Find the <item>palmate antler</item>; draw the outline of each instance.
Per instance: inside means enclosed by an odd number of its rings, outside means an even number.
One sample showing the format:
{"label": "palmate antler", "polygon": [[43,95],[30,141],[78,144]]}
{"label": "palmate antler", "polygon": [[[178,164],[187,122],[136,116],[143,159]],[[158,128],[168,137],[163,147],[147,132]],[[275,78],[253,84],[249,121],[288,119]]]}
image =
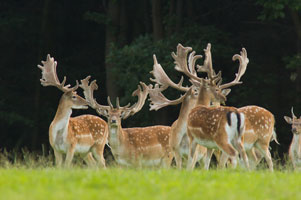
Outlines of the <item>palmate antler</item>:
{"label": "palmate antler", "polygon": [[138,96],[138,100],[135,104],[130,107],[130,104],[127,105],[123,107],[121,107],[119,102],[119,98],[117,96],[116,103],[116,108],[114,108],[109,96],[107,99],[109,106],[106,106],[99,104],[93,96],[94,90],[98,89],[97,83],[96,85],[96,80],[92,81],[89,86],[89,82],[90,76],[89,76],[87,77],[81,81],[80,87],[84,90],[84,95],[86,100],[93,109],[94,109],[101,115],[107,116],[108,111],[115,109],[120,110],[121,110],[126,113],[123,116],[124,119],[130,116],[131,115],[133,115],[142,109],[143,106],[147,97],[149,90],[149,86],[142,82],[141,81],[139,86],[138,84],[138,89],[133,92],[132,96]]}
{"label": "palmate antler", "polygon": [[75,91],[78,87],[78,81],[76,81],[76,86],[75,86],[72,88],[70,88],[70,84],[66,85],[65,86],[66,78],[65,76],[61,84],[58,78],[56,70],[57,64],[57,63],[52,56],[51,58],[49,54],[48,53],[46,61],[41,61],[43,65],[44,66],[38,65],[38,66],[42,71],[42,77],[40,80],[42,85],[46,87],[47,86],[54,86],[64,92]]}
{"label": "palmate antler", "polygon": [[[170,100],[165,97],[161,92],[161,90],[158,85],[157,83],[154,87],[149,90],[149,100],[151,101],[150,106],[150,110],[156,110],[156,111],[166,106],[172,105],[176,105],[182,102],[188,93],[187,91],[183,96],[175,100]],[[191,90],[190,88],[189,92]]]}
{"label": "palmate antler", "polygon": [[239,60],[239,69],[237,74],[236,72],[236,77],[232,82],[224,84],[219,86],[220,89],[223,89],[228,88],[235,85],[243,83],[240,80],[241,78],[244,74],[247,68],[248,62],[249,64],[249,59],[247,57],[247,52],[245,48],[242,48],[242,52],[241,50],[240,54],[241,55],[235,54],[232,59],[233,61],[238,60]]}
{"label": "palmate antler", "polygon": [[83,90],[83,92],[86,100],[91,108],[95,109],[98,113],[98,114],[102,115],[106,115],[104,112],[104,110],[108,111],[110,108],[110,106],[106,106],[98,104],[96,100],[93,95],[94,91],[98,89],[98,84],[97,86],[96,80],[93,80],[89,86],[89,81],[91,77],[92,76],[87,76],[85,79],[81,80],[81,84],[78,86],[81,87]]}
{"label": "palmate antler", "polygon": [[160,89],[162,91],[169,87],[171,87],[184,92],[186,92],[190,89],[188,87],[184,87],[182,86],[183,82],[183,77],[181,77],[181,79],[178,84],[174,83],[167,75],[160,64],[159,64],[155,55],[153,55],[154,64],[153,67],[153,71],[149,72],[156,78],[154,79],[150,78],[150,80],[160,85],[161,86]]}

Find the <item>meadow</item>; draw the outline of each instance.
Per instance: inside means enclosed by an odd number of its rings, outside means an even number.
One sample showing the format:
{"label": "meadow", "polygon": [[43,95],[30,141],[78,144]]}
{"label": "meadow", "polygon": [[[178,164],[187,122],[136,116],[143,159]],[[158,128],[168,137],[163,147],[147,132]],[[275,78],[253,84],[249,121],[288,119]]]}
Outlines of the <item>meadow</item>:
{"label": "meadow", "polygon": [[271,173],[266,169],[261,168],[257,170],[249,172],[243,169],[237,169],[233,170],[229,169],[222,170],[214,169],[206,171],[199,168],[193,171],[179,170],[173,168],[169,169],[137,169],[121,168],[111,163],[106,169],[89,169],[77,160],[74,164],[72,168],[66,169],[53,167],[53,155],[39,156],[26,152],[22,154],[14,157],[14,154],[0,154],[0,199],[6,200],[13,199],[19,200],[28,199],[86,199],[184,199],[281,199],[301,199],[301,192],[300,187],[301,173],[292,171],[290,167],[277,166],[275,172]]}

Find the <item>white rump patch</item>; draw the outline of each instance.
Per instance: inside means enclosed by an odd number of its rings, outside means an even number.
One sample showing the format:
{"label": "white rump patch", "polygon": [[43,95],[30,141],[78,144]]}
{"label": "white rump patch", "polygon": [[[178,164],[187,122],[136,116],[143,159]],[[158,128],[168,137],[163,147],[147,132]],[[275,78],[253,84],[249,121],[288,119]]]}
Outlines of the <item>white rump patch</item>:
{"label": "white rump patch", "polygon": [[227,123],[226,122],[225,129],[225,130],[227,134],[228,138],[228,141],[231,145],[231,140],[232,142],[234,138],[237,133],[237,125],[238,121],[236,113],[231,112],[233,113],[230,114],[231,126]]}

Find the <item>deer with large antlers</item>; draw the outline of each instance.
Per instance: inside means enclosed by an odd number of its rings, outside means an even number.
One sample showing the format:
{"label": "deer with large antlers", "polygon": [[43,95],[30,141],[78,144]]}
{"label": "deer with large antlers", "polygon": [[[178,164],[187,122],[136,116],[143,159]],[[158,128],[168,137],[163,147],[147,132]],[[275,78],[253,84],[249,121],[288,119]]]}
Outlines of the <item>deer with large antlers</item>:
{"label": "deer with large antlers", "polygon": [[[178,120],[174,122],[173,126],[181,128],[172,130],[170,142],[176,157],[181,162],[180,150],[185,146],[183,141],[188,142],[186,135],[187,123],[188,115],[191,109],[197,105],[203,105],[209,107],[212,99],[216,99],[215,96],[222,101],[226,100],[225,96],[228,90],[222,90],[218,87],[228,87],[242,83],[238,81],[245,72],[247,62],[240,65],[238,74],[235,80],[228,84],[220,85],[221,81],[221,73],[215,74],[215,73],[212,67],[211,52],[210,53],[211,44],[208,44],[206,49],[204,50],[206,57],[203,66],[197,66],[199,72],[206,72],[208,76],[208,79],[201,78],[197,76],[195,64],[197,60],[203,56],[199,55],[195,55],[195,52],[190,53],[187,64],[187,56],[191,49],[190,47],[184,47],[179,44],[177,48],[177,54],[171,53],[176,65],[175,69],[183,73],[190,78],[190,80],[193,84],[189,88],[185,87],[181,87],[182,79],[179,84],[174,84],[167,76],[160,65],[159,65],[154,58],[154,69],[152,72],[155,78],[153,81],[162,86],[161,89],[158,85],[154,87],[156,88],[150,91],[151,108],[156,110],[168,105],[172,105],[183,102],[181,106],[180,114]],[[194,91],[193,95],[187,92],[181,98],[176,101],[171,101],[165,98],[161,92],[169,86],[170,86],[184,92],[187,91]],[[203,157],[206,152],[207,154],[205,161],[205,168],[209,168],[210,159],[213,151],[206,151],[206,148],[197,145],[197,152],[201,152],[201,156],[197,156],[198,158]],[[190,103],[188,107],[184,100]],[[238,55],[234,56],[236,60]],[[186,151],[188,154],[188,150],[186,147]],[[183,119],[181,124],[181,120]]]}
{"label": "deer with large antlers", "polygon": [[291,111],[292,117],[284,116],[284,118],[286,121],[288,123],[292,125],[292,129],[293,137],[289,150],[289,156],[293,165],[294,169],[296,169],[296,167],[300,168],[301,166],[301,136],[300,138],[301,130],[301,115],[298,119],[296,116],[293,111],[293,107],[292,106]]}
{"label": "deer with large antlers", "polygon": [[[254,167],[258,164],[262,157],[265,158],[271,171],[273,170],[273,165],[269,148],[269,144],[271,140],[275,140],[279,144],[276,138],[276,134],[274,130],[275,119],[272,113],[265,109],[261,107],[257,106],[246,106],[238,109],[238,111],[243,113],[245,116],[245,130],[243,134],[244,136],[244,147],[252,164],[252,167]],[[245,49],[243,49],[240,55],[234,55],[232,60],[239,60],[240,65],[238,73],[237,72],[236,77],[232,82],[221,85],[216,83],[216,87],[225,95],[225,97],[229,94],[231,90],[227,88],[237,84],[241,84],[240,79],[245,72],[246,71],[246,67],[249,61],[247,57],[247,53]],[[208,76],[214,76],[215,73],[212,67],[211,53],[210,48],[205,49],[206,57],[209,68],[201,69],[203,67],[199,67],[199,71],[205,71],[210,72]],[[225,103],[213,98],[213,104],[216,106],[220,106],[220,103]],[[221,157],[223,161],[221,164],[223,165],[227,159],[227,156],[224,152]],[[260,158],[256,155],[255,151],[259,152]]]}
{"label": "deer with large antlers", "polygon": [[100,166],[105,167],[105,161],[103,155],[103,151],[107,140],[108,130],[107,123],[99,117],[91,115],[83,115],[75,117],[71,117],[72,109],[87,109],[88,105],[87,101],[75,93],[78,87],[78,81],[75,87],[70,88],[70,85],[65,85],[66,80],[66,76],[62,82],[59,81],[56,71],[57,63],[48,53],[46,61],[42,61],[42,65],[37,65],[42,71],[42,78],[40,79],[42,86],[52,86],[56,87],[63,92],[63,94],[60,100],[58,108],[55,116],[49,127],[49,138],[50,144],[54,151],[56,163],[57,166],[61,166],[63,161],[63,155],[66,154],[65,163],[64,161],[65,166],[70,166],[73,158],[74,154],[80,154],[88,165],[95,166],[97,161]]}
{"label": "deer with large antlers", "polygon": [[[183,47],[182,45],[178,45],[177,54],[172,53],[176,65],[175,69],[183,73],[191,79],[198,82],[201,86],[201,90],[206,90],[212,93],[206,97],[202,92],[199,93],[198,99],[196,104],[199,105],[189,113],[187,124],[187,134],[189,138],[189,148],[190,150],[189,155],[188,168],[192,169],[194,166],[196,157],[195,152],[197,144],[207,147],[207,160],[211,157],[212,153],[215,148],[219,149],[226,153],[232,159],[235,168],[236,164],[236,151],[238,151],[241,157],[242,157],[247,168],[249,168],[248,159],[243,146],[244,114],[240,112],[234,107],[212,107],[204,106],[204,99],[210,98],[210,102],[213,97],[221,102],[226,101],[226,97],[222,92],[222,88],[229,87],[234,85],[241,84],[240,79],[245,72],[248,62],[245,49],[242,50],[241,55],[234,55],[234,60],[239,59],[240,63],[239,70],[234,81],[221,85],[221,71],[217,75],[213,70],[210,50],[212,44],[208,44],[206,49],[204,50],[206,55],[203,66],[197,66],[199,72],[206,72],[208,77],[207,79],[201,78],[196,75],[196,73],[190,73],[192,72],[187,65],[187,56],[191,49],[190,47]],[[209,168],[209,163],[206,163],[205,167]],[[219,166],[223,167],[223,163]],[[246,59],[240,59],[244,57]]]}
{"label": "deer with large antlers", "polygon": [[81,86],[84,90],[85,97],[91,107],[96,110],[98,114],[107,117],[108,120],[109,132],[108,140],[114,157],[118,164],[125,166],[132,166],[136,167],[145,166],[157,166],[162,165],[168,167],[171,163],[172,158],[169,145],[170,130],[170,126],[154,126],[139,128],[122,128],[121,121],[133,115],[142,109],[148,94],[149,86],[147,86],[142,82],[138,85],[138,89],[133,92],[133,96],[138,96],[138,102],[131,106],[128,104],[127,106],[121,107],[119,103],[119,97],[116,101],[116,109],[113,106],[108,96],[108,102],[109,106],[99,105],[93,97],[93,91],[97,89],[96,81],[92,81],[90,85],[88,83]]}

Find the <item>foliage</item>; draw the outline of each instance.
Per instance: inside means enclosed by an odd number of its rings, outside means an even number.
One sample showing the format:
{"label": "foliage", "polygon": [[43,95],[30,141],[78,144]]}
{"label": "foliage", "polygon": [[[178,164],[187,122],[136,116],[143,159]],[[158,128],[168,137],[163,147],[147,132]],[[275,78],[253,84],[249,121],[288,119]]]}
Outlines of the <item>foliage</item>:
{"label": "foliage", "polygon": [[272,20],[280,18],[284,18],[286,16],[285,9],[286,8],[292,9],[297,11],[301,9],[301,0],[257,0],[257,4],[262,6],[264,8],[263,9],[259,17],[259,19],[264,20]]}
{"label": "foliage", "polygon": [[[141,36],[134,40],[132,43],[121,48],[114,47],[107,59],[107,62],[114,64],[114,68],[112,69],[117,79],[116,83],[121,92],[121,103],[124,105],[132,100],[131,94],[137,87],[140,81],[153,84],[154,83],[149,81],[152,76],[149,72],[152,71],[153,61],[152,55],[155,54],[159,63],[160,63],[168,75],[173,81],[178,82],[182,74],[174,70],[173,60],[171,56],[171,52],[176,52],[176,47],[178,43],[180,43],[185,46],[190,46],[199,54],[203,54],[203,50],[206,46],[208,42],[212,43],[212,52],[213,56],[218,55],[221,60],[230,58],[229,52],[233,52],[230,45],[228,34],[211,26],[191,26],[184,27],[182,32],[175,33],[159,41],[154,42],[150,35]],[[143,121],[151,121],[152,116],[147,113],[148,106],[146,105],[140,115],[144,116]],[[174,99],[179,97],[179,93],[172,88],[167,94],[168,97]],[[144,123],[138,120],[138,124]],[[201,64],[202,64],[202,61],[197,61]],[[186,84],[189,84],[186,79]]]}

